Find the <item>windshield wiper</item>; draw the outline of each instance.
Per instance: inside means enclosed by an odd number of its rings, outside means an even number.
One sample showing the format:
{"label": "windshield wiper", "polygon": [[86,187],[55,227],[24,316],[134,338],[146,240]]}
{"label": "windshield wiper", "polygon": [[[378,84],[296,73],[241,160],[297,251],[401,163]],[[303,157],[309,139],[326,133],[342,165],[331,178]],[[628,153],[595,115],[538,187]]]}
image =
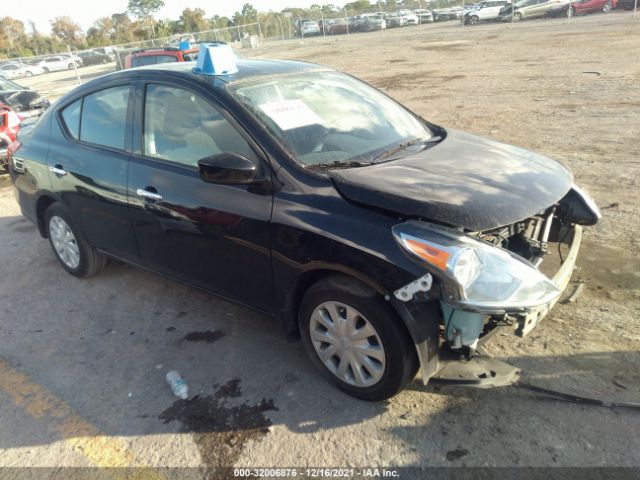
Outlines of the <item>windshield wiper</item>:
{"label": "windshield wiper", "polygon": [[438,143],[442,138],[438,136],[427,139],[418,139],[401,143],[381,153],[375,157],[372,161],[373,164],[403,150],[411,146],[418,144],[424,144],[425,148],[431,144]]}
{"label": "windshield wiper", "polygon": [[319,169],[342,168],[346,168],[359,167],[366,166],[371,164],[371,162],[346,161],[335,161],[330,163],[325,163],[315,164],[307,166],[308,169]]}

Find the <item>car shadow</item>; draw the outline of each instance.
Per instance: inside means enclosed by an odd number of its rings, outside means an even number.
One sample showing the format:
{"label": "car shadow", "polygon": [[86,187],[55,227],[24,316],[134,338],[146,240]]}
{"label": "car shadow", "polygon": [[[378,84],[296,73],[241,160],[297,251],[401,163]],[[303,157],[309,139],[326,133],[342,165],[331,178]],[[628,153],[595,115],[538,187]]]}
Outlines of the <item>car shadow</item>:
{"label": "car shadow", "polygon": [[[314,370],[299,343],[288,342],[275,321],[251,310],[113,260],[102,274],[82,281],[63,272],[34,226],[20,216],[0,217],[0,244],[4,245],[0,282],[0,368],[6,380],[0,380],[0,400],[5,406],[0,414],[0,450],[49,444],[59,441],[61,435],[73,438],[86,436],[86,429],[62,430],[56,426],[72,417],[82,419],[107,437],[135,437],[180,433],[191,435],[205,467],[232,466],[259,442],[278,452],[277,464],[307,464],[308,442],[324,442],[319,448],[332,449],[332,461],[345,466],[360,458],[377,458],[384,463],[416,465],[568,465],[577,462],[626,465],[638,460],[626,450],[618,450],[621,435],[636,443],[640,418],[637,413],[540,399],[532,393],[512,387],[481,390],[431,384],[425,389],[417,378],[408,389],[387,402],[371,403],[357,400],[336,389]],[[505,359],[524,370],[527,381],[546,388],[555,388],[602,398],[637,400],[640,382],[636,367],[640,362],[640,353],[613,351]],[[186,400],[175,398],[164,379],[168,370],[178,370],[191,389]],[[340,449],[342,435],[350,435],[350,449]],[[353,443],[353,435],[361,436],[362,442]],[[287,445],[286,451],[271,444]]]}

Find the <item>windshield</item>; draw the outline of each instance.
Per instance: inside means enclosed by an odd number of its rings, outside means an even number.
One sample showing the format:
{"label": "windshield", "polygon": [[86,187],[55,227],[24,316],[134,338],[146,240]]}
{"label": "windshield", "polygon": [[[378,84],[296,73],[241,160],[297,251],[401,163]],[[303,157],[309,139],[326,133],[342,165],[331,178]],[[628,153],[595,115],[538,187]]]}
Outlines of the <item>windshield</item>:
{"label": "windshield", "polygon": [[231,94],[265,123],[269,129],[295,156],[305,166],[369,163],[386,157],[385,153],[396,147],[428,141],[433,134],[419,119],[395,102],[371,87],[355,79],[337,72],[314,72],[279,77],[257,83],[232,85],[228,87]]}

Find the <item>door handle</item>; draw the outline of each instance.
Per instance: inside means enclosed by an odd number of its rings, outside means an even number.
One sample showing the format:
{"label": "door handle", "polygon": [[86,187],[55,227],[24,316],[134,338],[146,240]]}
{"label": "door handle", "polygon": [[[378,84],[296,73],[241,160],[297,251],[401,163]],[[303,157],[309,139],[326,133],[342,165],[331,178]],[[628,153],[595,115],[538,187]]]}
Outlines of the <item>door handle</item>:
{"label": "door handle", "polygon": [[49,166],[49,170],[50,172],[56,174],[54,175],[64,176],[68,174],[69,173],[60,166],[61,165],[57,165],[55,166]]}
{"label": "door handle", "polygon": [[143,189],[137,189],[136,192],[137,195],[146,199],[156,201],[162,201],[163,197],[160,194]]}

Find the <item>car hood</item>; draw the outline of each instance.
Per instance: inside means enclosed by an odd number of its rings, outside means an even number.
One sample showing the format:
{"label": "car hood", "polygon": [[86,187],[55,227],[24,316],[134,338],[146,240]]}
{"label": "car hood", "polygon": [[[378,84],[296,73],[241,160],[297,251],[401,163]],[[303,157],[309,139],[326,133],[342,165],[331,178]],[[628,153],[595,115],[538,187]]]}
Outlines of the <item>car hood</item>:
{"label": "car hood", "polygon": [[327,171],[340,194],[350,201],[406,216],[418,217],[472,231],[487,230],[525,219],[547,208],[562,198],[570,190],[573,180],[571,172],[561,164],[547,157],[516,147],[461,132],[449,130],[445,139],[430,148],[403,158],[364,167],[332,170]]}

